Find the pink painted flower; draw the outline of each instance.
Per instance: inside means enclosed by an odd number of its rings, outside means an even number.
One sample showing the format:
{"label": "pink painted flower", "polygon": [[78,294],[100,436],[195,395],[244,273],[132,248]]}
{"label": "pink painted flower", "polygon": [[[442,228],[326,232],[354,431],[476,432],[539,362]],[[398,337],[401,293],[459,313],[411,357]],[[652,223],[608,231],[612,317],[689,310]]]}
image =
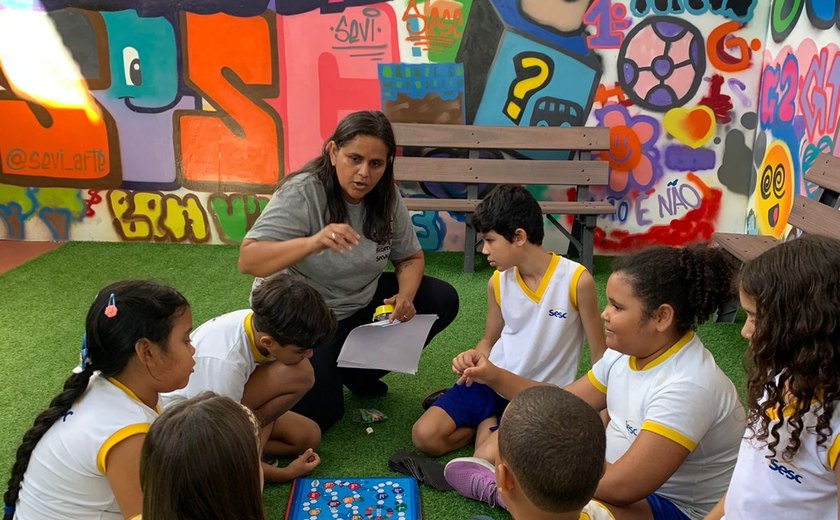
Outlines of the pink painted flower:
{"label": "pink painted flower", "polygon": [[621,195],[632,188],[644,190],[652,186],[663,175],[659,162],[659,153],[655,146],[659,136],[659,122],[652,117],[644,115],[631,116],[623,105],[612,104],[594,112],[600,126],[610,128],[610,149],[608,156],[610,166],[609,189],[617,195]]}

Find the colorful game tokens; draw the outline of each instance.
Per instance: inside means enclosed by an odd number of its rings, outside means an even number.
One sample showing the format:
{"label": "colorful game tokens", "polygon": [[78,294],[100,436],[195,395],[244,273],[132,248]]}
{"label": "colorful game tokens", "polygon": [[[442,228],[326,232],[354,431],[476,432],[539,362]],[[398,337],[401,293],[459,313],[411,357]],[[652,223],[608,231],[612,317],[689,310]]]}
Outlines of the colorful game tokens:
{"label": "colorful game tokens", "polygon": [[293,484],[286,513],[286,520],[420,520],[419,490],[416,479],[404,477],[383,477],[381,478],[354,478],[348,479],[306,478],[296,479]]}

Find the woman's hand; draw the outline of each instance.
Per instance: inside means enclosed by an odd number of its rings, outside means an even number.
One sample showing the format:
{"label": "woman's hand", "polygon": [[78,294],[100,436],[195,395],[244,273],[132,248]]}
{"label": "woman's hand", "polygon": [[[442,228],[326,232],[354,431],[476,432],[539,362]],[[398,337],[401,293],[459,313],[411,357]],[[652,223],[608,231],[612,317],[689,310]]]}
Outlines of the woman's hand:
{"label": "woman's hand", "polygon": [[327,225],[312,237],[315,242],[314,252],[319,252],[326,249],[330,249],[338,253],[342,253],[359,244],[360,236],[352,227],[347,224],[341,223],[333,223]]}
{"label": "woman's hand", "polygon": [[391,305],[395,308],[389,319],[389,323],[397,320],[401,322],[406,322],[412,319],[416,314],[416,310],[413,304],[413,301],[405,296],[398,293],[392,297],[384,299],[383,303],[387,305]]}

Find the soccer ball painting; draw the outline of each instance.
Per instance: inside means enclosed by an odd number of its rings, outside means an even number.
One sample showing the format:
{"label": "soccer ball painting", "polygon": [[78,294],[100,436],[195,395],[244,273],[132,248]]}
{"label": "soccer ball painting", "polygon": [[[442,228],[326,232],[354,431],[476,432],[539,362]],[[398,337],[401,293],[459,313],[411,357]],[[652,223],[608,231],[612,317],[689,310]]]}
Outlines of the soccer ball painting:
{"label": "soccer ball painting", "polygon": [[700,31],[687,21],[675,17],[655,16],[647,18],[632,29],[626,37],[618,58],[617,67],[620,84],[627,95],[636,105],[653,111],[662,112],[684,105],[695,95],[701,83],[706,66],[705,45]]}

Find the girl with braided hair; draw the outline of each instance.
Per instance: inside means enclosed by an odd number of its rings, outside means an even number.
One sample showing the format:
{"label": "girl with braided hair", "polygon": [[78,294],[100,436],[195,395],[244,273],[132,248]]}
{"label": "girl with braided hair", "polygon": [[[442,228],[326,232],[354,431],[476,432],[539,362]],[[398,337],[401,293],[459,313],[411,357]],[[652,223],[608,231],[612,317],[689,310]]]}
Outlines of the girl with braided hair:
{"label": "girl with braided hair", "polygon": [[131,518],[142,511],[139,463],[142,445],[151,424],[159,414],[158,394],[185,387],[194,365],[190,334],[192,318],[188,303],[182,295],[168,286],[146,281],[124,281],[112,284],[101,290],[88,311],[81,353],[81,364],[66,381],[62,390],[36,419],[19,446],[4,500],[4,520],[25,520],[47,518],[63,520],[114,519]]}

